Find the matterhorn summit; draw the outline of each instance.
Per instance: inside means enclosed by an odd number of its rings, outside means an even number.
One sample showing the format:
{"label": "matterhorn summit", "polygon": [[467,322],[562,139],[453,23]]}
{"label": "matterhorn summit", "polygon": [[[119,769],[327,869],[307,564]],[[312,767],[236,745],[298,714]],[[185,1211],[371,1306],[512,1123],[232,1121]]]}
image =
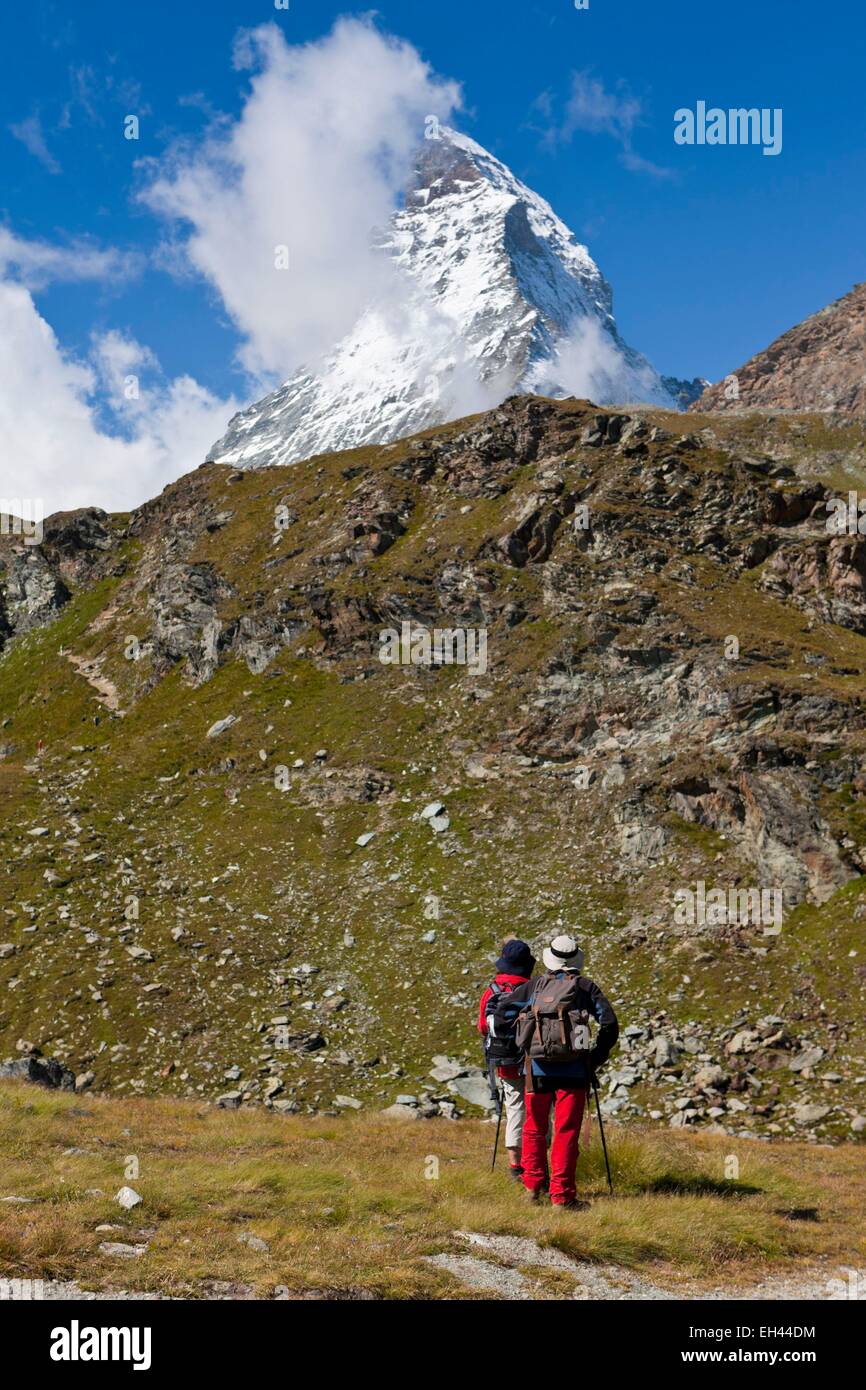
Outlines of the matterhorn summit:
{"label": "matterhorn summit", "polygon": [[674,396],[647,360],[621,340],[612,314],[612,291],[588,252],[543,199],[518,180],[507,167],[469,137],[436,125],[418,155],[404,203],[375,242],[389,266],[380,288],[349,333],[321,361],[307,365],[269,395],[235,417],[208,457],[243,469],[282,465],[316,454],[392,440],[495,405],[516,392],[585,396],[599,403],[645,401],[675,409]]}

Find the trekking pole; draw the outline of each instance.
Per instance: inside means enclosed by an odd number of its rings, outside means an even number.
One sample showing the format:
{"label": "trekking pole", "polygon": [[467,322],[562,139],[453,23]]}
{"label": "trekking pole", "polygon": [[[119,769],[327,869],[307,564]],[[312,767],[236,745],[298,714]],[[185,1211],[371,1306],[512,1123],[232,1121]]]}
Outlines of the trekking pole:
{"label": "trekking pole", "polygon": [[611,1195],[613,1196],[614,1192],[608,1155],[599,1100],[597,1082],[596,1076],[593,1072],[591,1075],[592,1085],[595,1097],[596,1109],[598,1119],[606,1169],[607,1177]]}
{"label": "trekking pole", "polygon": [[502,1098],[497,1089],[497,1095],[499,1096],[498,1115],[493,1155],[491,1165],[491,1172],[494,1171],[496,1159],[502,1119],[502,1110],[503,1112]]}

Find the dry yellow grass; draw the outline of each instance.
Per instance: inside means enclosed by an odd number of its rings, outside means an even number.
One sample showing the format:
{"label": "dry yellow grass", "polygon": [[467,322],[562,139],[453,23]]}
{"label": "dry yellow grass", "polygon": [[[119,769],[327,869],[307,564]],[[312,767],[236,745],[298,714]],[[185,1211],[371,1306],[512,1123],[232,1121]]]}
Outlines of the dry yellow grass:
{"label": "dry yellow grass", "polygon": [[[74,1279],[87,1288],[153,1289],[185,1296],[207,1296],[215,1281],[240,1282],[266,1295],[280,1286],[391,1298],[471,1296],[422,1257],[453,1249],[455,1230],[528,1236],[587,1260],[614,1262],[669,1286],[737,1286],[777,1273],[830,1264],[864,1264],[863,1148],[770,1144],[691,1134],[612,1128],[609,1138],[618,1196],[609,1200],[597,1140],[580,1160],[579,1183],[590,1209],[564,1217],[527,1205],[502,1171],[489,1175],[492,1127],[474,1121],[397,1123],[377,1115],[328,1119],[286,1118],[261,1110],[226,1112],[191,1102],[80,1097],[4,1082],[0,1086],[0,1197],[27,1196],[28,1204],[0,1203],[0,1276]],[[99,1253],[105,1240],[148,1244],[145,1256],[125,1261]],[[126,1214],[112,1198],[126,1182],[142,1195],[142,1204]],[[267,1252],[238,1241],[243,1231],[267,1241]],[[738,1157],[739,1181],[726,1179],[726,1158]],[[95,1230],[102,1223],[121,1228],[108,1233]]]}

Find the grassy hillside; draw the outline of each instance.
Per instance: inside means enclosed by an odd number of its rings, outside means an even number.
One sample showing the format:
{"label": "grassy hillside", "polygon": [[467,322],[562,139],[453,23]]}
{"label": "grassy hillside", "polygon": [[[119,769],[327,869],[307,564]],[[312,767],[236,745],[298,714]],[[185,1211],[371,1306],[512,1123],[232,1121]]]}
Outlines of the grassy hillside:
{"label": "grassy hillside", "polygon": [[[246,475],[208,464],[129,517],[108,518],[101,550],[48,533],[39,554],[64,577],[70,598],[18,625],[0,656],[0,1057],[39,1048],[112,1093],[280,1100],[308,1113],[346,1108],[338,1095],[378,1110],[403,1093],[450,1098],[428,1075],[434,1055],[475,1059],[474,1006],[501,936],[515,931],[537,943],[559,927],[575,930],[624,1024],[643,1030],[614,1060],[638,1067],[607,1099],[619,1114],[666,1125],[677,1116],[739,1132],[848,1138],[864,1104],[864,722],[866,632],[850,567],[801,573],[800,558],[825,551],[820,489],[863,480],[864,431],[817,422],[600,413],[588,403],[526,399],[412,440]],[[405,620],[486,629],[489,670],[381,665],[378,633]],[[781,886],[786,904],[784,930],[675,923],[674,893],[702,879],[708,887]],[[728,1052],[738,1033],[776,1015],[785,1021],[782,1041]],[[694,1077],[709,1062],[727,1071],[722,1090],[708,1095]],[[652,1049],[662,1036],[677,1041],[677,1062],[657,1067]],[[451,823],[438,835],[420,811],[441,800]],[[817,1046],[822,1058],[797,1072],[790,1061]],[[827,1110],[817,1121],[795,1118],[804,1101]],[[581,500],[589,507],[589,529],[573,526]]]}
{"label": "grassy hillside", "polygon": [[[0,1267],[5,1278],[77,1280],[82,1288],[144,1290],[185,1297],[304,1296],[403,1298],[444,1298],[488,1296],[571,1297],[585,1289],[694,1297],[713,1289],[750,1296],[771,1273],[779,1287],[809,1279],[818,1297],[832,1296],[826,1281],[866,1259],[859,1150],[849,1145],[833,1149],[736,1142],[737,1179],[732,1178],[730,1140],[609,1127],[617,1197],[608,1197],[596,1128],[579,1169],[579,1191],[588,1209],[564,1215],[528,1204],[502,1171],[488,1172],[493,1126],[474,1122],[399,1122],[376,1116],[332,1120],[274,1116],[258,1108],[229,1113],[191,1102],[78,1098],[9,1082],[0,1085],[0,1197],[30,1200],[0,1203]],[[112,1199],[127,1184],[143,1199],[127,1212]]]}

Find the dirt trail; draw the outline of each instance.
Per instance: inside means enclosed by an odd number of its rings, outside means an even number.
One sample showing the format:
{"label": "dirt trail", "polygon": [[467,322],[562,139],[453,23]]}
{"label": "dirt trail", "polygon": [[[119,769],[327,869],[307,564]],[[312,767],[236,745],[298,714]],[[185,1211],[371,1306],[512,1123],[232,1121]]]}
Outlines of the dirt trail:
{"label": "dirt trail", "polygon": [[[619,1266],[577,1260],[552,1247],[543,1247],[530,1238],[486,1235],[455,1230],[456,1252],[425,1257],[428,1264],[451,1275],[460,1286],[507,1301],[550,1301],[565,1298],[593,1301],[775,1301],[793,1299],[836,1301],[853,1298],[866,1302],[866,1271],[830,1266],[771,1276],[751,1286],[705,1288],[696,1284],[682,1284],[671,1290]],[[44,1299],[94,1301],[172,1300],[172,1295],[118,1290],[84,1291],[74,1283],[43,1281]],[[256,1298],[251,1285],[210,1283],[201,1291],[202,1298],[226,1301]],[[553,1291],[532,1274],[536,1271],[550,1270],[574,1279],[571,1294]],[[310,1290],[299,1296],[327,1299],[334,1291]],[[281,1298],[294,1297],[288,1290],[282,1290]]]}
{"label": "dirt trail", "polygon": [[707,1289],[696,1285],[679,1285],[674,1292],[621,1267],[575,1260],[555,1248],[541,1246],[531,1239],[458,1231],[453,1234],[466,1251],[427,1257],[428,1263],[447,1272],[466,1287],[493,1294],[507,1300],[527,1300],[553,1298],[526,1270],[547,1269],[574,1276],[573,1299],[612,1300],[701,1301],[812,1299],[820,1301],[836,1300],[851,1296],[866,1302],[866,1271],[850,1271],[846,1268],[808,1269],[797,1275],[785,1274],[771,1277],[749,1287]]}
{"label": "dirt trail", "polygon": [[98,660],[90,660],[72,653],[67,653],[67,658],[79,674],[83,676],[96,693],[101,703],[108,709],[122,714],[119,692],[113,682],[103,675]]}

